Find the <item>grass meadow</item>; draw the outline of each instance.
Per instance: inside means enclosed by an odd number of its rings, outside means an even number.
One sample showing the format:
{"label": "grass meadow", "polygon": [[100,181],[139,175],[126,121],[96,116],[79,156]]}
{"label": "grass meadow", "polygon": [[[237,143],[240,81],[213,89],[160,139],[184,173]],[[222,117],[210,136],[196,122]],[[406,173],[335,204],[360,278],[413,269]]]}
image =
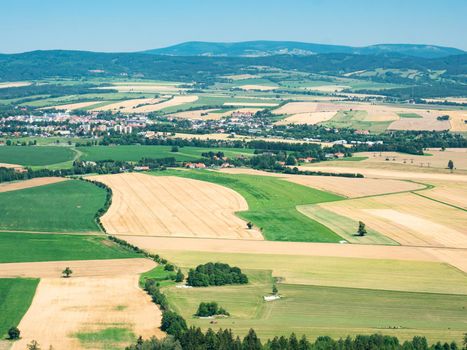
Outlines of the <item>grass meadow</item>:
{"label": "grass meadow", "polygon": [[179,161],[193,161],[202,158],[201,154],[210,151],[217,152],[221,151],[228,157],[234,157],[238,155],[249,155],[255,151],[251,149],[221,148],[181,147],[179,147],[179,152],[171,152],[171,146],[145,146],[131,145],[129,146],[102,146],[82,147],[78,148],[83,154],[80,159],[90,161],[108,160],[123,161],[138,161],[144,158],[158,158],[174,157]]}
{"label": "grass meadow", "polygon": [[110,259],[129,258],[138,257],[137,254],[128,251],[108,240],[105,236],[97,235],[38,234],[34,233],[10,232],[0,232],[0,263],[31,262],[57,261],[78,260],[91,260]]}
{"label": "grass meadow", "polygon": [[250,221],[257,227],[262,228],[262,232],[266,239],[278,241],[334,242],[338,242],[341,238],[325,226],[313,220],[298,212],[296,208],[297,205],[310,204],[340,200],[340,196],[282,180],[274,177],[250,175],[231,175],[207,171],[169,171],[155,174],[160,175],[175,175],[214,183],[228,187],[240,193],[248,202],[249,210],[237,213],[237,215],[245,220]]}
{"label": "grass meadow", "polygon": [[258,335],[265,338],[277,335],[288,335],[292,329],[298,335],[305,334],[312,339],[323,334],[338,338],[350,335],[380,333],[396,335],[402,339],[407,339],[417,335],[423,335],[432,341],[437,340],[460,340],[465,329],[465,309],[467,305],[467,295],[457,295],[393,291],[280,283],[277,286],[282,299],[271,302],[263,302],[263,296],[271,294],[272,282],[270,271],[264,270],[245,270],[251,281],[248,285],[184,289],[172,287],[163,288],[173,308],[184,316],[190,324],[206,329],[213,326],[209,320],[192,317],[200,302],[215,301],[232,315],[228,318],[220,318],[216,320],[215,328],[231,328],[236,334],[243,336],[250,328],[254,328]]}
{"label": "grass meadow", "polygon": [[43,146],[7,146],[3,147],[0,147],[0,163],[4,163],[17,164],[27,166],[44,166],[58,163],[62,163],[73,160],[75,153],[72,149],[65,147]]}
{"label": "grass meadow", "polygon": [[0,230],[55,232],[79,232],[100,231],[94,219],[96,212],[104,205],[106,194],[105,190],[87,182],[76,180],[71,180],[32,188],[0,193]]}
{"label": "grass meadow", "polygon": [[39,280],[35,279],[12,278],[10,279],[0,279],[0,340],[6,337],[8,329],[13,326],[17,326],[28,309],[31,303],[37,287]]}

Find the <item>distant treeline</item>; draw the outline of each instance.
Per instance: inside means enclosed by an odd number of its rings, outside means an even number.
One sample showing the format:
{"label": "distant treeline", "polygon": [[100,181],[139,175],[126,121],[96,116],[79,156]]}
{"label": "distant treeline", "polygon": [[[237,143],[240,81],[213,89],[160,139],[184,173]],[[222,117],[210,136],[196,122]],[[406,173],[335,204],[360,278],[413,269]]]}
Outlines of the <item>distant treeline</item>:
{"label": "distant treeline", "polygon": [[105,89],[97,89],[105,85],[87,84],[66,85],[52,84],[34,84],[30,85],[17,87],[0,88],[0,99],[13,99],[30,97],[36,95],[47,95],[50,97],[57,97],[69,95],[75,95],[95,93],[97,94],[106,93],[119,92],[116,90],[107,88]]}
{"label": "distant treeline", "polygon": [[169,336],[160,340],[155,337],[145,341],[140,337],[135,344],[126,348],[126,350],[459,350],[460,348],[455,342],[447,343],[438,342],[429,346],[425,337],[416,336],[411,340],[400,342],[398,338],[379,334],[350,336],[336,340],[326,336],[320,336],[312,343],[304,336],[299,338],[293,333],[289,336],[277,336],[263,342],[252,328],[243,339],[233,334],[231,330],[224,330],[220,329],[216,332],[211,329],[204,332],[199,328],[192,327],[174,336]]}
{"label": "distant treeline", "polygon": [[[467,71],[467,55],[461,55],[430,59],[415,57],[391,55],[357,55],[340,53],[320,54],[305,57],[301,56],[285,55],[262,57],[189,57],[161,56],[138,53],[100,53],[76,51],[53,50],[49,51],[37,51],[11,55],[0,55],[0,81],[35,80],[54,77],[71,78],[79,79],[85,77],[130,77],[186,82],[213,83],[218,77],[243,71],[256,74],[258,66],[277,68],[288,70],[296,70],[309,73],[323,73],[336,76],[361,70],[373,70],[378,68],[391,69],[414,69],[426,73],[432,70],[444,71],[440,78],[450,79],[453,84],[461,83]],[[400,82],[400,76],[395,75],[384,77],[389,82]]]}

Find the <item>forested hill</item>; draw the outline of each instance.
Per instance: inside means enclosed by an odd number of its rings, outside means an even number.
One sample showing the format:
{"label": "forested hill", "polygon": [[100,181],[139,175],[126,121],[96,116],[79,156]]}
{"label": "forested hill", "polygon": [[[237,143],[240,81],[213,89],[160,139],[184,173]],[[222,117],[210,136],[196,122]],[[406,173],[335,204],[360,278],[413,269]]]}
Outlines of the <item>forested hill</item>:
{"label": "forested hill", "polygon": [[119,76],[191,82],[192,81],[208,82],[218,76],[253,70],[258,66],[278,68],[288,70],[296,70],[309,73],[320,73],[338,76],[348,73],[362,70],[387,69],[413,69],[423,72],[428,76],[431,71],[438,71],[442,72],[439,78],[466,83],[467,69],[467,54],[431,59],[405,56],[359,55],[335,53],[304,56],[283,55],[263,57],[201,57],[161,56],[138,53],[100,53],[92,52],[51,50],[53,51],[36,51],[18,54],[6,54],[0,55],[0,81],[15,81],[40,79],[54,77],[77,78],[81,77],[102,76],[108,77]]}
{"label": "forested hill", "polygon": [[466,52],[462,50],[454,48],[431,45],[409,44],[381,44],[362,47],[355,47],[339,45],[331,45],[289,41],[253,41],[230,43],[191,41],[167,47],[144,51],[149,54],[179,56],[212,56],[235,57],[260,57],[287,54],[306,56],[318,54],[339,53],[363,55],[387,55],[387,54],[428,58],[438,58],[453,55],[465,54]]}

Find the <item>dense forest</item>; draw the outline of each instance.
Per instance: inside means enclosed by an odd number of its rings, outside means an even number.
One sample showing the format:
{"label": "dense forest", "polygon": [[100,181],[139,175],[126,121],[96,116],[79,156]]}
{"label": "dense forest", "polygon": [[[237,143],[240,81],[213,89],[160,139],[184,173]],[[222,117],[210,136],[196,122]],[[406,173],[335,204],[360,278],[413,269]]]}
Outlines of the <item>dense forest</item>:
{"label": "dense forest", "polygon": [[[393,55],[358,55],[342,53],[332,53],[307,56],[281,55],[262,57],[240,57],[162,56],[139,53],[97,53],[93,52],[53,50],[49,51],[36,51],[19,54],[0,54],[0,81],[34,80],[55,77],[79,79],[89,77],[122,77],[156,79],[186,82],[213,83],[220,75],[235,74],[241,71],[255,73],[259,66],[338,76],[360,70],[391,69],[412,69],[422,72],[428,77],[431,71],[444,71],[437,79],[447,83],[444,88],[430,88],[430,84],[420,85],[417,93],[418,97],[453,96],[465,94],[465,74],[467,70],[467,54],[428,59],[417,57]],[[400,76],[384,76],[384,81],[400,83]],[[376,77],[369,79],[382,80]]]}

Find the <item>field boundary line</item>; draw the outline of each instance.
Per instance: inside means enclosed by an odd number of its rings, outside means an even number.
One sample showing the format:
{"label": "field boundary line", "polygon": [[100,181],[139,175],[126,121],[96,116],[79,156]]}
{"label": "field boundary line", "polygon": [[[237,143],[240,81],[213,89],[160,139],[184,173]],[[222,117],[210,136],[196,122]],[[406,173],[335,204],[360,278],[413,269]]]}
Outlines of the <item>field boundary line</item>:
{"label": "field boundary line", "polygon": [[0,233],[10,233],[8,232],[15,233],[36,234],[52,234],[73,235],[81,235],[98,236],[102,236],[102,232],[96,231],[75,232],[61,232],[41,231],[36,231],[18,230],[14,230],[0,229]]}
{"label": "field boundary line", "polygon": [[422,194],[413,192],[413,194],[438,203],[451,207],[455,209],[456,209],[467,212],[467,209],[465,209],[461,207],[445,202],[438,200]]}

